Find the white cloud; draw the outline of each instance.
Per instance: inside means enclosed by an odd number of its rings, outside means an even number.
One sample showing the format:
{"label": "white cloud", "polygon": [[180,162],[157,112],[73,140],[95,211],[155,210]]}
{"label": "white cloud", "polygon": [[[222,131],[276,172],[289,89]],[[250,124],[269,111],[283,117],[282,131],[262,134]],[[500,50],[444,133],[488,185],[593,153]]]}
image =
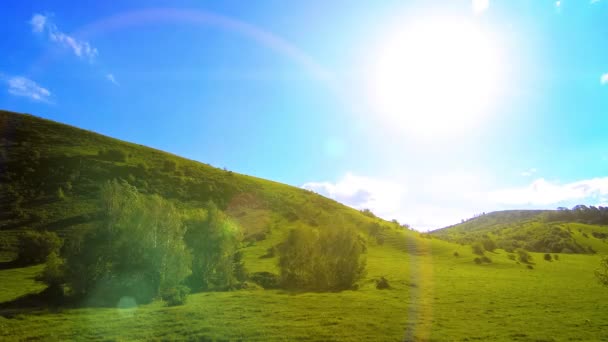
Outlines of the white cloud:
{"label": "white cloud", "polygon": [[27,97],[35,101],[48,102],[51,95],[49,90],[39,85],[35,82],[27,78],[19,76],[14,77],[7,79],[8,87],[8,92],[13,95],[18,96]]}
{"label": "white cloud", "polygon": [[560,206],[570,207],[579,204],[595,205],[608,203],[608,177],[588,179],[567,183],[554,182],[539,178],[530,182],[528,186],[505,188],[501,189],[487,180],[484,174],[469,173],[431,174],[395,181],[389,181],[348,173],[336,182],[310,182],[302,186],[357,209],[369,208],[378,216],[388,220],[395,218],[419,230],[435,229],[458,223],[462,220],[484,212],[511,209],[551,209]]}
{"label": "white cloud", "polygon": [[608,73],[605,73],[601,75],[600,79],[600,83],[603,85],[604,85],[608,84]]}
{"label": "white cloud", "polygon": [[608,195],[608,177],[583,180],[564,184],[548,181],[543,178],[539,178],[526,187],[506,189],[495,191],[488,194],[488,200],[494,203],[512,205],[540,205],[542,206],[553,205],[564,202],[598,200],[603,196]]}
{"label": "white cloud", "polygon": [[119,84],[116,80],[114,75],[110,73],[109,73],[105,75],[106,79],[115,85],[118,86]]}
{"label": "white cloud", "polygon": [[472,9],[475,14],[480,14],[487,10],[489,7],[489,0],[472,0],[471,3]]}
{"label": "white cloud", "polygon": [[308,189],[357,209],[361,209],[368,208],[381,217],[391,219],[400,211],[401,205],[401,199],[405,192],[405,188],[399,184],[394,182],[380,180],[367,177],[357,176],[349,172],[337,182],[310,182],[302,185],[302,188]]}
{"label": "white cloud", "polygon": [[30,23],[32,27],[32,31],[36,33],[40,33],[43,32],[47,22],[47,17],[43,15],[39,14],[34,14],[32,18],[29,23]]}
{"label": "white cloud", "polygon": [[521,171],[521,176],[527,177],[531,176],[537,172],[537,169],[535,168],[531,168],[522,172]]}
{"label": "white cloud", "polygon": [[57,26],[50,21],[50,17],[48,15],[34,14],[29,22],[32,27],[32,31],[39,34],[46,34],[49,40],[72,51],[76,56],[93,60],[98,54],[98,50],[91,46],[89,42],[77,39],[59,30]]}
{"label": "white cloud", "polygon": [[600,0],[591,0],[590,2],[591,4],[595,4],[600,2]]}
{"label": "white cloud", "polygon": [[562,2],[558,0],[558,1],[555,2],[555,7],[559,9],[561,7],[562,3]]}

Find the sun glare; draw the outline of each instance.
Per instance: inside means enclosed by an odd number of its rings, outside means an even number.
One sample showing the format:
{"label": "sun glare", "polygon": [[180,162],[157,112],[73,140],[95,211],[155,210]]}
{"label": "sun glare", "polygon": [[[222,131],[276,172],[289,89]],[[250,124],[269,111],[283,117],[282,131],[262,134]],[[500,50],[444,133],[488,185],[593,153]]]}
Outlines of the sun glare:
{"label": "sun glare", "polygon": [[373,72],[371,90],[374,109],[388,119],[390,124],[417,136],[434,138],[464,131],[476,125],[484,116],[493,102],[499,89],[502,68],[497,43],[493,41],[472,23],[464,19],[441,17],[410,23],[402,30],[389,37],[379,52]]}

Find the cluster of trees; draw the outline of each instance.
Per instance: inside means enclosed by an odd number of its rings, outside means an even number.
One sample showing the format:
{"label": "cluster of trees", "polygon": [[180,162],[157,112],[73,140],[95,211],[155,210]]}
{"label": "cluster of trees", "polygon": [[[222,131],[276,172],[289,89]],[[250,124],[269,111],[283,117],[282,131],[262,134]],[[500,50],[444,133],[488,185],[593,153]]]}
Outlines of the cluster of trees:
{"label": "cluster of trees", "polygon": [[559,207],[556,211],[548,212],[546,215],[546,220],[550,222],[555,221],[568,221],[570,222],[575,221],[590,224],[608,224],[608,207],[598,206],[600,207],[580,205],[576,205],[571,209],[564,207]]}
{"label": "cluster of trees", "polygon": [[[123,297],[131,297],[138,303],[145,303],[159,297],[165,299],[170,305],[183,303],[189,291],[225,290],[239,287],[248,277],[239,249],[242,238],[240,228],[212,202],[208,202],[203,209],[180,210],[171,202],[157,195],[144,195],[126,181],[113,180],[106,183],[101,188],[99,205],[102,213],[99,220],[89,228],[75,232],[62,248],[63,240],[53,233],[39,232],[23,234],[19,255],[23,262],[47,262],[40,279],[48,285],[48,292],[55,298],[63,298],[66,294],[74,299],[101,304],[115,304]],[[291,231],[285,241],[277,247],[280,275],[271,281],[273,287],[279,286],[290,289],[325,291],[349,289],[365,274],[366,240],[353,228],[317,229],[302,227]]]}
{"label": "cluster of trees", "polygon": [[358,280],[364,276],[366,261],[365,255],[366,251],[366,241],[352,228],[344,227],[338,227],[334,229],[313,229],[302,227],[291,230],[286,240],[278,249],[279,255],[280,283],[287,288],[323,291],[334,291],[352,288]]}
{"label": "cluster of trees", "polygon": [[99,224],[70,239],[61,257],[49,255],[43,277],[51,289],[66,285],[73,297],[96,301],[114,303],[123,296],[133,297],[137,302],[148,302],[154,298],[163,295],[185,298],[184,284],[196,290],[224,289],[233,285],[245,273],[240,258],[236,257],[240,241],[240,229],[210,201],[205,209],[194,212],[180,211],[170,202],[156,195],[150,196],[143,195],[128,183],[114,180],[107,183],[102,187],[100,204],[103,214]]}

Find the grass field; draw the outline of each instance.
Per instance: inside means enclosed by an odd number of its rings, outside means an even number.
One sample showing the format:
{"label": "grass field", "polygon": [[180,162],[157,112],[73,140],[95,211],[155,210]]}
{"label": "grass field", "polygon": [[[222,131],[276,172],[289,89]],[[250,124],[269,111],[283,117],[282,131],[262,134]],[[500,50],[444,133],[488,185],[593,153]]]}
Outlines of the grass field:
{"label": "grass field", "polygon": [[[155,340],[332,341],[398,341],[402,340],[423,341],[479,340],[528,341],[608,340],[608,289],[602,287],[594,280],[593,271],[599,260],[599,256],[562,254],[558,261],[544,261],[541,254],[533,254],[534,270],[507,258],[507,253],[500,251],[490,255],[494,263],[483,265],[474,265],[470,248],[433,239],[417,239],[410,237],[409,246],[417,248],[414,254],[405,244],[400,247],[397,241],[389,241],[389,246],[369,248],[368,275],[358,290],[335,293],[297,293],[261,289],[192,294],[185,306],[167,307],[159,302],[132,308],[27,309],[0,317],[0,340]],[[31,278],[40,267],[0,271],[3,301],[42,288]],[[382,275],[389,279],[392,289],[376,290],[373,280]],[[452,255],[458,250],[458,258]]]}

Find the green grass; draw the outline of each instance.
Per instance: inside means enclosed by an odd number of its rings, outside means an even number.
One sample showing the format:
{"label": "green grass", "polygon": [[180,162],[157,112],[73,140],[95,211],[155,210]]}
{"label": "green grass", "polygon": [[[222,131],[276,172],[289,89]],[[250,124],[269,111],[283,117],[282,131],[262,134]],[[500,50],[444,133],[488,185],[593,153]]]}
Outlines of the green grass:
{"label": "green grass", "polygon": [[[608,339],[608,290],[595,282],[592,271],[599,261],[599,256],[581,255],[560,255],[560,261],[544,261],[541,254],[533,253],[534,270],[506,258],[508,253],[501,251],[490,255],[494,263],[480,266],[473,263],[469,248],[435,240],[418,240],[424,253],[412,255],[392,247],[374,246],[370,248],[368,258],[368,275],[358,290],[335,293],[292,293],[275,290],[246,290],[217,293],[200,293],[191,295],[185,306],[167,307],[158,302],[131,309],[103,308],[65,309],[56,313],[46,309],[17,314],[10,318],[0,318],[0,339],[89,340],[170,340],[321,341],[359,341],[363,340],[386,341],[402,341],[406,335],[412,340],[471,340],[536,341],[597,340]],[[389,290],[376,290],[373,280],[385,274],[393,288]],[[2,270],[0,276],[7,277],[6,273],[15,270]],[[460,257],[451,255],[456,248]]]}

